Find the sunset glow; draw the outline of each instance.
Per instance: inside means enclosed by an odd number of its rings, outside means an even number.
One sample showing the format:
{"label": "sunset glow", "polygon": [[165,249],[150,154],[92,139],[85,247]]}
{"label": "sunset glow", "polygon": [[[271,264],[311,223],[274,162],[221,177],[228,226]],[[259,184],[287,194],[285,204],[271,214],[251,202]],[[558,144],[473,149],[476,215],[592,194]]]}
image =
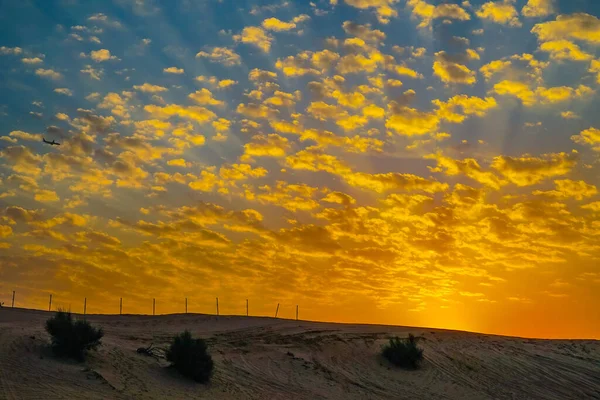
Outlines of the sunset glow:
{"label": "sunset glow", "polygon": [[434,0],[194,1],[115,0],[111,1],[2,1],[0,12],[0,301],[10,306],[13,289],[18,307],[47,309],[50,293],[54,306],[81,312],[86,297],[88,313],[118,313],[120,297],[125,313],[151,313],[154,297],[158,313],[180,313],[188,297],[190,312],[214,313],[216,296],[222,314],[246,314],[246,298],[252,315],[273,315],[279,302],[279,317],[294,318],[297,304],[302,319],[434,327],[543,338],[600,338],[600,109],[600,5],[595,1],[512,0],[447,2]]}

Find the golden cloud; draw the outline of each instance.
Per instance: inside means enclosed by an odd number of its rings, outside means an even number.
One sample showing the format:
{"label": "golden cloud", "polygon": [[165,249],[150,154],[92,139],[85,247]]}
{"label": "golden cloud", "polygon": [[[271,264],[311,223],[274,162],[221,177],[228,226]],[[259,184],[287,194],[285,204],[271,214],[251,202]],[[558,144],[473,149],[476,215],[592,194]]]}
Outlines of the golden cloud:
{"label": "golden cloud", "polygon": [[171,74],[184,74],[184,69],[182,68],[173,67],[163,68],[163,72]]}
{"label": "golden cloud", "polygon": [[499,73],[511,67],[512,64],[510,60],[502,61],[504,60],[495,60],[481,67],[480,71],[485,78],[487,80],[491,79],[494,74]]}
{"label": "golden cloud", "polygon": [[150,84],[149,83],[145,83],[141,85],[134,85],[133,88],[139,91],[146,93],[157,93],[164,92],[168,90],[167,88],[162,86]]}
{"label": "golden cloud", "polygon": [[11,131],[8,136],[18,139],[27,141],[31,141],[38,142],[42,140],[42,135],[40,134],[32,134],[22,131],[17,131]]}
{"label": "golden cloud", "polygon": [[576,44],[568,40],[553,40],[551,41],[547,41],[542,43],[539,48],[542,51],[550,53],[550,58],[557,60],[562,60],[585,61],[592,59],[592,55],[585,52]]}
{"label": "golden cloud", "polygon": [[236,41],[248,44],[252,44],[262,50],[263,52],[268,53],[270,49],[273,38],[261,28],[253,26],[249,26],[244,28],[241,34],[232,36],[235,41]]}
{"label": "golden cloud", "polygon": [[106,49],[99,49],[101,50],[91,51],[89,56],[93,61],[98,62],[103,62],[105,61],[117,59],[118,58],[112,55],[111,55],[110,51]]}
{"label": "golden cloud", "polygon": [[181,118],[193,120],[201,124],[214,120],[216,116],[213,112],[203,107],[185,107],[175,104],[170,104],[163,107],[154,105],[148,105],[144,106],[144,110],[153,116],[159,119],[168,119],[174,116],[177,116]]}
{"label": "golden cloud", "polygon": [[563,40],[570,38],[588,42],[594,44],[600,43],[600,21],[597,17],[584,13],[575,13],[568,15],[561,15],[557,16],[556,20],[537,24],[532,28],[531,32],[537,35],[539,41]]}
{"label": "golden cloud", "polygon": [[398,3],[399,0],[344,0],[346,4],[361,9],[367,9],[374,8],[376,16],[381,23],[385,24],[389,23],[391,17],[397,17],[397,11],[393,7],[394,4]]}
{"label": "golden cloud", "polygon": [[370,42],[379,43],[384,41],[386,37],[385,33],[379,30],[375,29],[371,29],[371,25],[369,24],[362,25],[351,21],[345,21],[342,25],[343,29],[347,34],[355,36],[365,41]]}
{"label": "golden cloud", "polygon": [[594,128],[590,128],[583,131],[578,135],[571,136],[571,139],[575,142],[582,145],[591,145],[595,151],[600,151],[600,130]]}
{"label": "golden cloud", "polygon": [[554,6],[555,0],[528,0],[527,4],[522,8],[521,12],[523,16],[531,18],[543,17],[547,17],[555,12],[555,8]]}
{"label": "golden cloud", "polygon": [[205,105],[222,106],[225,104],[223,101],[215,99],[210,91],[210,90],[203,88],[188,95],[188,98],[201,105]]}
{"label": "golden cloud", "polygon": [[492,168],[496,170],[511,182],[519,186],[527,186],[536,184],[548,178],[556,176],[564,175],[570,172],[577,163],[577,153],[563,153],[546,154],[539,157],[534,157],[526,155],[521,157],[501,156],[495,157],[491,165]]}
{"label": "golden cloud", "polygon": [[435,159],[437,162],[437,167],[429,169],[433,172],[443,172],[449,176],[454,176],[462,174],[482,184],[498,190],[507,183],[492,172],[483,170],[477,160],[470,158],[462,160],[456,160],[446,156],[438,152],[438,153],[424,157],[430,159]]}
{"label": "golden cloud", "polygon": [[[476,76],[474,71],[472,71],[466,66],[449,60],[445,58],[439,58],[438,60],[434,61],[433,66],[434,75],[436,75],[445,83],[458,83],[472,85],[476,82]],[[436,55],[444,52],[436,53]]]}
{"label": "golden cloud", "polygon": [[563,180],[555,180],[554,182],[556,187],[555,190],[549,191],[544,191],[538,190],[533,192],[534,195],[543,195],[560,199],[566,199],[573,198],[577,200],[582,200],[585,198],[595,196],[598,192],[596,186],[587,183],[583,181],[575,181],[568,179]]}
{"label": "golden cloud", "polygon": [[276,32],[287,31],[296,28],[296,24],[293,22],[285,22],[273,17],[266,19],[262,22],[262,27],[268,30],[278,31]]}
{"label": "golden cloud", "polygon": [[226,66],[233,66],[241,64],[241,57],[236,53],[232,50],[224,47],[215,47],[209,52],[201,51],[196,54],[196,58],[207,58],[214,62],[220,63]]}
{"label": "golden cloud", "polygon": [[252,157],[284,157],[286,154],[290,146],[288,139],[277,134],[271,134],[267,135],[255,135],[252,139],[252,141],[244,145],[244,153],[240,158],[241,161],[247,162],[252,160]]}
{"label": "golden cloud", "polygon": [[406,4],[412,8],[412,15],[421,19],[421,21],[417,28],[423,28],[430,27],[432,20],[440,18],[449,19],[454,19],[464,21],[471,19],[470,14],[457,4],[444,4],[432,5],[423,0],[409,0]]}
{"label": "golden cloud", "polygon": [[518,18],[518,12],[513,5],[511,0],[504,0],[496,2],[490,1],[484,4],[476,11],[476,15],[482,19],[486,19],[499,24],[508,25],[518,27],[522,25]]}
{"label": "golden cloud", "polygon": [[47,69],[39,68],[35,70],[35,74],[38,76],[55,80],[61,79],[62,78],[62,74],[51,69]]}

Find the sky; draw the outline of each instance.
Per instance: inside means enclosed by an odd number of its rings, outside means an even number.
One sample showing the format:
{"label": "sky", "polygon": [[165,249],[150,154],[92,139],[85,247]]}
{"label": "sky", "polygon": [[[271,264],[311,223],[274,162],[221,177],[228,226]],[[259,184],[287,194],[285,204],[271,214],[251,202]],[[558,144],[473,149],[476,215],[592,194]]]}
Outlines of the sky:
{"label": "sky", "polygon": [[52,293],[54,306],[81,312],[87,297],[87,313],[117,313],[123,297],[123,313],[151,313],[155,297],[157,314],[183,312],[186,297],[190,312],[214,313],[217,296],[221,314],[245,314],[247,298],[251,315],[273,315],[279,303],[279,317],[294,318],[297,304],[303,320],[421,326],[540,338],[600,338],[600,178],[600,114],[597,110],[600,82],[600,3],[590,0],[548,0],[444,1],[430,0],[200,1],[117,0],[98,2],[75,0],[0,2],[0,300],[9,305],[16,290],[15,306],[45,309]]}

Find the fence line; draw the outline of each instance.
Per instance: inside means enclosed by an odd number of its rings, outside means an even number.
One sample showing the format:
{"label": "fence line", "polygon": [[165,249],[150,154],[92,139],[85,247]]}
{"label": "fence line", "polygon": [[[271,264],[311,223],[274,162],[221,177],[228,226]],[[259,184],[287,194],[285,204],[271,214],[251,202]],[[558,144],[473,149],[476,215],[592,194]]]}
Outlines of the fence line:
{"label": "fence line", "polygon": [[[152,298],[152,315],[156,317],[156,298]],[[119,302],[119,315],[122,315],[123,311],[123,299],[124,298],[120,297]],[[87,297],[84,297],[83,308],[83,315],[87,315]],[[53,294],[49,294],[49,298],[48,311],[52,311]],[[12,292],[12,300],[11,307],[15,308],[16,291],[14,289]],[[219,305],[219,299],[220,298],[216,297],[216,316],[220,316]],[[246,299],[246,316],[249,316],[249,299]],[[296,312],[295,319],[299,321],[299,305],[296,305]],[[188,314],[188,299],[189,298],[185,297],[185,313]],[[280,306],[280,303],[277,303],[275,314],[275,318],[278,318],[278,314]],[[71,311],[69,304],[69,312]],[[111,315],[110,313],[105,315]],[[143,313],[138,315],[144,315]],[[236,313],[231,315],[237,315]]]}

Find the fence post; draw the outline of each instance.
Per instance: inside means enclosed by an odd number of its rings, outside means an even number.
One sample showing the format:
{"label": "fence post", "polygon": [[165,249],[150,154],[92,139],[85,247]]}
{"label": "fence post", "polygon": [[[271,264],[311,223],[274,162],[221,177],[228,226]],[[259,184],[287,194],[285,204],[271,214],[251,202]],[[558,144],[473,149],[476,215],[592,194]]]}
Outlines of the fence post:
{"label": "fence post", "polygon": [[52,294],[50,294],[49,299],[49,311],[51,311],[52,298]]}
{"label": "fence post", "polygon": [[276,309],[275,318],[277,318],[279,307],[279,302]]}
{"label": "fence post", "polygon": [[246,299],[246,304],[247,316],[249,316],[249,310],[248,303],[248,299]]}
{"label": "fence post", "polygon": [[119,315],[122,315],[122,296],[120,299],[120,310]]}
{"label": "fence post", "polygon": [[218,297],[216,297],[216,311],[218,317],[219,315],[219,308]]}
{"label": "fence post", "polygon": [[296,307],[296,321],[298,321],[298,304]]}
{"label": "fence post", "polygon": [[188,299],[186,296],[185,301],[185,312],[187,315],[188,311]]}
{"label": "fence post", "polygon": [[155,314],[155,298],[153,298],[153,317]]}
{"label": "fence post", "polygon": [[15,295],[15,291],[13,289],[12,300],[12,308],[14,308]]}
{"label": "fence post", "polygon": [[86,308],[87,302],[87,298],[84,298],[84,310],[83,314],[86,315]]}

